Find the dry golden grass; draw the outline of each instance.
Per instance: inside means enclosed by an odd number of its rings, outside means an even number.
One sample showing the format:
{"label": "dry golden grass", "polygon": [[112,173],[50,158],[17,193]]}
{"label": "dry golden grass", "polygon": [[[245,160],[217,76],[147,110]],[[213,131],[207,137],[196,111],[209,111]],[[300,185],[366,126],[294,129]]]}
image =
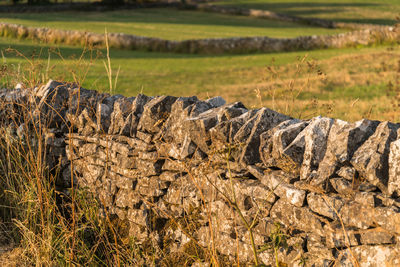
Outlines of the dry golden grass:
{"label": "dry golden grass", "polygon": [[[274,67],[262,73],[258,70],[260,78],[251,83],[223,86],[217,89],[223,97],[230,101],[242,98],[244,103],[250,107],[266,106],[276,110],[296,117],[307,118],[318,115],[329,116],[346,120],[353,121],[365,118],[396,121],[400,119],[398,115],[398,110],[395,110],[393,100],[397,92],[389,92],[389,83],[397,85],[400,75],[400,50],[389,51],[358,55],[343,55],[324,60],[314,60],[307,58],[302,62]],[[249,69],[247,74],[243,71],[242,75],[255,75]]]}

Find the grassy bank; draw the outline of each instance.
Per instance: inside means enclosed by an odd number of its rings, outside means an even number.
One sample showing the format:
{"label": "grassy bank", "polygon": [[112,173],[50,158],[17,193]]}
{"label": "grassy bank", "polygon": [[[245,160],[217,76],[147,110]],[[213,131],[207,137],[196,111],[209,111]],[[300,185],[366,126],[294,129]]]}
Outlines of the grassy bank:
{"label": "grassy bank", "polygon": [[252,36],[265,36],[282,38],[291,37],[295,37],[303,35],[310,35],[333,34],[345,31],[343,30],[328,29],[283,22],[239,16],[235,16],[194,11],[188,11],[172,9],[141,9],[137,10],[123,10],[108,12],[66,12],[18,14],[2,14],[0,21],[4,22],[20,24],[33,27],[45,27],[69,30],[79,30],[100,33],[104,33],[104,29],[107,28],[108,32],[119,32],[141,36],[154,37],[171,40],[177,40],[211,38],[237,37]]}

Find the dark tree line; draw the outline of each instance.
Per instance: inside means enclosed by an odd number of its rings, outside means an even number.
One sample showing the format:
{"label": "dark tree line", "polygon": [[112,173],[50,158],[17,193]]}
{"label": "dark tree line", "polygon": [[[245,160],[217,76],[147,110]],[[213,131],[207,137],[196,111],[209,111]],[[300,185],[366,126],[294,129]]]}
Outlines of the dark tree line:
{"label": "dark tree line", "polygon": [[[13,5],[19,4],[23,4],[27,3],[28,5],[47,4],[67,3],[71,3],[74,1],[72,0],[5,0],[8,2],[12,2]],[[157,2],[157,0],[102,0],[98,1],[91,1],[89,2],[96,3],[114,5],[119,5],[131,3],[136,3],[153,2]],[[79,1],[80,0],[76,1],[79,2]]]}

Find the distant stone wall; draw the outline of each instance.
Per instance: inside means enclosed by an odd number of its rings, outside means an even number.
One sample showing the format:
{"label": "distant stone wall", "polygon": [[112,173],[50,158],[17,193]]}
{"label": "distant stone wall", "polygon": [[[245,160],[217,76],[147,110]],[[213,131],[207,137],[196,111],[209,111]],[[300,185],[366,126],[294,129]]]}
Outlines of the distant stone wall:
{"label": "distant stone wall", "polygon": [[251,17],[266,19],[302,24],[326,28],[340,28],[353,30],[370,29],[383,27],[375,24],[352,23],[338,22],[329,20],[314,18],[302,17],[279,13],[274,12],[267,10],[253,9],[249,9],[237,7],[232,7],[220,5],[215,5],[204,3],[198,4],[190,4],[181,7],[184,8],[198,10],[202,11],[211,12],[234,15],[250,16]]}
{"label": "distant stone wall", "polygon": [[339,22],[324,19],[301,17],[274,12],[266,10],[254,9],[249,9],[238,7],[232,7],[207,3],[213,1],[201,0],[193,0],[183,3],[179,0],[158,1],[154,2],[150,1],[132,3],[121,5],[111,5],[100,2],[55,3],[46,5],[29,5],[25,4],[11,5],[4,5],[0,6],[0,13],[28,13],[62,12],[69,11],[102,12],[118,10],[122,10],[144,8],[175,8],[211,12],[234,15],[248,16],[258,18],[304,24],[307,25],[328,28],[341,28],[355,30],[378,28],[382,26],[374,24],[351,23]]}
{"label": "distant stone wall", "polygon": [[[211,54],[234,53],[280,52],[287,51],[310,50],[328,48],[339,48],[363,45],[368,45],[384,43],[398,43],[400,39],[400,32],[393,27],[386,26],[332,35],[324,35],[302,36],[294,38],[245,37],[205,39],[198,39],[178,41],[174,41],[148,37],[138,36],[121,33],[109,33],[108,36],[110,47],[123,49],[155,51],[160,52],[193,53]],[[83,45],[87,44],[104,47],[105,43],[105,35],[96,33],[78,31],[27,27],[14,24],[0,23],[0,36],[12,37],[23,39],[34,39],[49,43],[59,43],[73,45]]]}
{"label": "distant stone wall", "polygon": [[128,98],[118,95],[113,96],[80,88],[75,85],[50,81],[47,85],[33,89],[1,90],[0,122],[17,136],[31,121],[21,120],[21,105],[30,107],[34,115],[32,119],[46,127],[44,137],[48,152],[47,162],[50,168],[61,167],[57,183],[62,188],[71,187],[71,175],[75,184],[90,191],[104,203],[106,212],[129,224],[131,234],[139,243],[151,239],[155,250],[163,251],[165,256],[185,252],[192,243],[210,250],[214,247],[228,266],[239,258],[244,265],[253,262],[254,256],[247,226],[252,225],[252,234],[259,261],[265,264],[275,264],[273,249],[266,249],[275,233],[285,233],[288,243],[277,248],[279,262],[292,266],[301,266],[302,261],[312,266],[399,266],[400,262],[400,124],[366,120],[350,123],[336,119],[317,117],[310,120],[298,120],[265,108],[249,110],[239,102],[227,104],[220,96],[203,101],[195,97],[149,96],[140,95]]}

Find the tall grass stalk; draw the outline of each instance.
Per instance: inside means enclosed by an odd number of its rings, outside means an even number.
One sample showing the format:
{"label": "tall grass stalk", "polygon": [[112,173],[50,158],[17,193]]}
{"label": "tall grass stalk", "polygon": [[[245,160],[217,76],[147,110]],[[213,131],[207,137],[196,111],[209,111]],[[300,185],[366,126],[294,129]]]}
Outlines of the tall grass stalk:
{"label": "tall grass stalk", "polygon": [[110,94],[113,94],[113,92],[116,88],[120,70],[120,65],[118,68],[116,75],[114,79],[114,84],[113,81],[113,77],[111,64],[111,60],[109,51],[110,49],[108,40],[108,36],[107,29],[105,29],[105,36],[106,52],[107,64],[104,60],[103,63],[108,77]]}
{"label": "tall grass stalk", "polygon": [[[11,234],[9,236],[22,250],[18,263],[9,263],[13,265],[57,266],[74,266],[87,264],[95,266],[136,265],[141,258],[140,247],[133,239],[127,236],[127,225],[107,213],[103,208],[103,204],[84,188],[79,188],[74,183],[76,174],[71,163],[71,186],[67,188],[61,188],[57,186],[57,179],[60,175],[60,164],[49,170],[48,159],[48,148],[46,142],[47,126],[42,124],[44,120],[38,112],[39,108],[36,104],[7,103],[3,101],[0,105],[2,113],[0,123],[9,127],[0,127],[0,186],[0,211],[3,216],[3,223]],[[13,82],[20,81],[28,88],[42,85],[51,74],[51,59],[49,55],[46,64],[41,64],[20,54],[28,61],[28,69],[21,71],[6,67],[7,73],[3,73],[2,79],[8,84]],[[72,133],[73,124],[68,132]],[[52,103],[44,103],[50,107]]]}

